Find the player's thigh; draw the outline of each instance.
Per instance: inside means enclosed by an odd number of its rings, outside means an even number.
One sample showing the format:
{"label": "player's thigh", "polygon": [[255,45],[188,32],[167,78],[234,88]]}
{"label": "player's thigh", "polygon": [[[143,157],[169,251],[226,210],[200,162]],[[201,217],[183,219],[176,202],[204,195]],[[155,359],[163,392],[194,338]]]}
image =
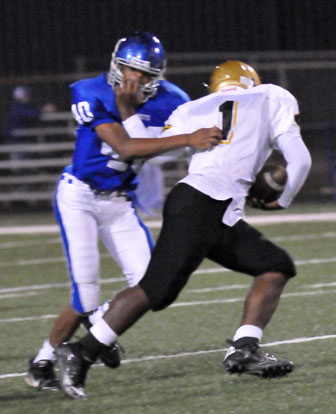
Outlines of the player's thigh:
{"label": "player's thigh", "polygon": [[98,305],[99,299],[99,263],[98,234],[97,225],[89,203],[84,194],[73,186],[68,185],[56,192],[55,203],[55,215],[60,226],[64,249],[68,264],[68,268],[73,288],[73,302],[75,294],[78,296],[76,301],[83,302],[83,307],[93,309]]}
{"label": "player's thigh", "polygon": [[129,286],[133,286],[137,284],[143,276],[149,263],[154,243],[149,230],[140,219],[137,215],[135,210],[130,203],[125,201],[125,205],[122,208],[122,214],[111,216],[110,219],[106,220],[100,225],[99,230],[100,236],[104,244],[121,269],[127,280]]}
{"label": "player's thigh", "polygon": [[150,262],[148,269],[144,278],[140,283],[149,298],[153,310],[160,310],[167,306],[175,300],[179,293],[188,281],[190,276],[197,268],[204,258],[212,243],[210,232],[207,225],[207,217],[209,210],[206,201],[202,195],[184,185],[179,185],[173,189],[168,198],[164,210],[164,218],[163,225]]}
{"label": "player's thigh", "polygon": [[250,275],[255,276],[269,272],[280,272],[290,277],[294,276],[296,272],[293,261],[288,252],[268,239],[260,232],[241,219],[234,227],[223,226],[222,232],[223,236],[220,242],[209,253],[208,258],[232,270]]}
{"label": "player's thigh", "polygon": [[154,252],[156,261],[164,263],[164,269],[169,270],[171,274],[187,274],[196,269],[205,256],[213,241],[213,230],[214,224],[211,222],[212,216],[217,213],[212,204],[212,200],[207,196],[185,184],[178,184],[171,192],[165,205],[163,214],[164,218],[163,225]]}

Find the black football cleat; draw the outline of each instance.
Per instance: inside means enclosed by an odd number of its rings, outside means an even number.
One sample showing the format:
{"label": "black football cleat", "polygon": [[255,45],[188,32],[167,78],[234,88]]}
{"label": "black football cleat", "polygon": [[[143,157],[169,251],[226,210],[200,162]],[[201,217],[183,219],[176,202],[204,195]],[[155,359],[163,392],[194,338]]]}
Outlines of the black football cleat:
{"label": "black football cleat", "polygon": [[261,378],[265,378],[269,379],[274,378],[279,378],[290,374],[294,368],[293,362],[281,360],[274,356],[267,353],[259,347],[257,342],[248,343],[239,347],[233,343],[228,341],[231,345],[227,352],[223,362],[225,369],[231,374],[235,373],[240,374],[244,373],[257,376]]}
{"label": "black football cleat", "polygon": [[82,357],[82,353],[80,351],[80,345],[77,343],[63,343],[55,349],[56,360],[58,367],[58,372],[60,387],[65,395],[73,399],[80,398],[85,398],[86,396],[84,389],[87,372],[92,364],[92,362]]}
{"label": "black football cleat", "polygon": [[[121,364],[122,357],[122,353],[124,354],[125,352],[122,346],[117,342],[114,343],[107,347],[100,353],[99,358],[103,364],[107,367],[114,369],[118,368]],[[88,332],[89,332],[92,325],[89,320],[88,317],[83,317],[81,323],[84,329]]]}
{"label": "black football cleat", "polygon": [[125,353],[124,352],[123,348],[116,342],[102,351],[99,356],[100,359],[104,365],[110,368],[114,369],[118,368],[121,364],[121,352]]}
{"label": "black football cleat", "polygon": [[54,365],[53,361],[49,360],[41,360],[35,363],[34,364],[33,359],[30,359],[28,367],[28,372],[25,378],[25,381],[28,386],[42,390],[59,390],[59,382],[55,374],[54,369]]}

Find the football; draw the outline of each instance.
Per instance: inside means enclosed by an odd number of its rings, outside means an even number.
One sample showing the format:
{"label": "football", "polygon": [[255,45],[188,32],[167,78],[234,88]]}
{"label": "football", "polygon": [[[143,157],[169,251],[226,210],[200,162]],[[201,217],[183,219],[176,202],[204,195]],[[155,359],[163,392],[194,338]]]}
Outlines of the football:
{"label": "football", "polygon": [[248,194],[248,198],[255,198],[259,200],[262,200],[267,203],[274,201],[278,199],[282,193],[286,183],[287,179],[287,174],[286,170],[282,165],[278,164],[266,164],[259,172],[254,183],[251,187]]}

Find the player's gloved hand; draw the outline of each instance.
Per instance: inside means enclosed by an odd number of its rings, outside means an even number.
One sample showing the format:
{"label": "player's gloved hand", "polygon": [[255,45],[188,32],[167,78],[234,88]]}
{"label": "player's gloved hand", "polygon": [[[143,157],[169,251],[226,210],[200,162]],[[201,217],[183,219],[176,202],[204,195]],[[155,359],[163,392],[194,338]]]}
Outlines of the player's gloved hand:
{"label": "player's gloved hand", "polygon": [[284,207],[280,206],[280,205],[277,200],[270,202],[266,203],[264,200],[260,199],[247,197],[246,200],[247,203],[250,207],[263,210],[277,210],[284,209]]}
{"label": "player's gloved hand", "polygon": [[222,139],[222,132],[219,128],[214,126],[210,128],[202,128],[188,135],[187,146],[200,150],[205,150],[210,149],[214,146],[218,145],[220,140]]}

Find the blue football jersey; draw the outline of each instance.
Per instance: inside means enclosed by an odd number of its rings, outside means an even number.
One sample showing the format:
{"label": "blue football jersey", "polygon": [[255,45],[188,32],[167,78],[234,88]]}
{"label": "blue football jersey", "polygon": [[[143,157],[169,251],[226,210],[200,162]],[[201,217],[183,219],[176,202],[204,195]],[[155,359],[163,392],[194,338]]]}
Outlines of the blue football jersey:
{"label": "blue football jersey", "polygon": [[[77,136],[71,169],[67,168],[79,179],[85,182],[98,191],[131,190],[135,189],[137,185],[136,167],[139,163],[131,161],[126,162],[121,159],[117,153],[99,137],[95,130],[98,125],[105,123],[122,122],[115,100],[115,94],[106,79],[107,74],[105,73],[97,77],[78,81],[71,85],[72,93],[72,111],[78,123],[78,127],[76,131]],[[156,95],[140,106],[136,110],[145,126],[162,128],[164,123],[173,111],[180,105],[189,100],[188,95],[175,85],[165,80],[161,80]]]}

